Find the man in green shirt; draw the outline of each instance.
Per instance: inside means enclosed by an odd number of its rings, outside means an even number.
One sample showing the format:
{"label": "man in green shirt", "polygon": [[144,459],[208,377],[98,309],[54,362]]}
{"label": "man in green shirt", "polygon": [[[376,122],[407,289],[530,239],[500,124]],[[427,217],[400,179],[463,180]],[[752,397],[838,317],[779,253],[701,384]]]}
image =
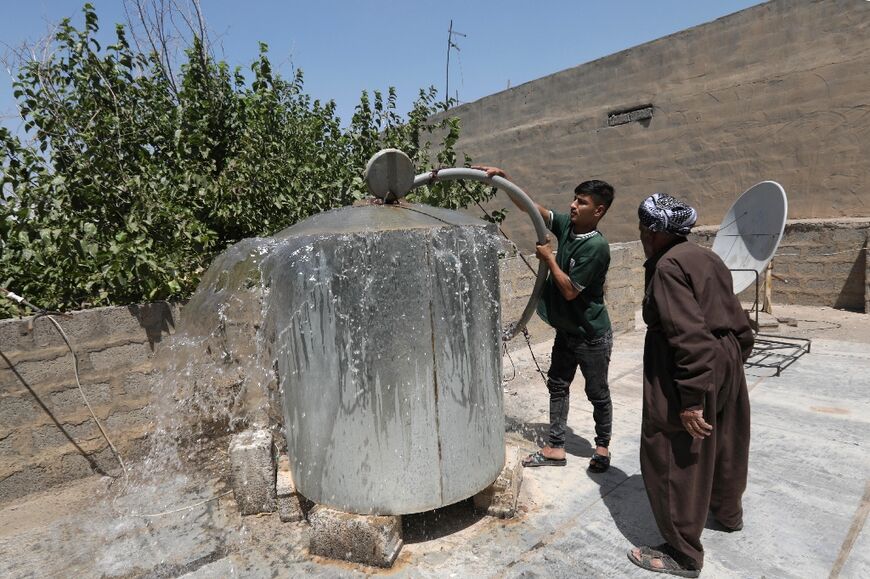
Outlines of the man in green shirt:
{"label": "man in green shirt", "polygon": [[[585,380],[585,392],[593,407],[596,448],[589,465],[591,472],[605,472],[610,466],[609,444],[612,426],[612,406],[607,378],[612,346],[612,330],[604,299],[604,283],[610,260],[609,244],[596,227],[612,203],[614,188],[603,180],[584,181],[575,188],[569,214],[557,213],[536,204],[538,210],[558,243],[558,251],[554,252],[549,242],[536,247],[536,257],[547,264],[550,274],[543,288],[538,310],[539,316],[556,330],[547,384],[550,395],[550,424],[548,444],[523,460],[525,467],[566,465],[565,434],[569,402],[569,390],[579,365]],[[497,175],[507,177],[501,169],[489,167],[481,167],[491,176]]]}

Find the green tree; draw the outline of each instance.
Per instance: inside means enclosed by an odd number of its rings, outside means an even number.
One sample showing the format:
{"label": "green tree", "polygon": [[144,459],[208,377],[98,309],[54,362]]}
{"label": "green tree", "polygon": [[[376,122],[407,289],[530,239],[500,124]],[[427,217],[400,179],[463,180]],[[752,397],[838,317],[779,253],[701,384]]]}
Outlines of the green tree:
{"label": "green tree", "polygon": [[[333,101],[321,102],[304,93],[302,71],[285,80],[273,70],[263,43],[248,81],[241,71],[211,57],[199,36],[193,36],[176,80],[157,50],[145,53],[131,46],[123,26],[116,26],[114,43],[104,48],[97,42],[98,18],[91,4],[84,5],[84,28],[78,29],[67,19],[60,23],[46,60],[27,59],[19,68],[14,90],[29,143],[0,126],[0,167],[4,199],[0,204],[0,284],[47,308],[65,309],[188,297],[215,254],[243,238],[268,235],[316,213],[366,197],[362,171],[371,154],[387,146],[405,150],[419,168],[455,165],[459,123],[449,118],[435,124],[429,120],[441,109],[434,88],[421,91],[407,116],[397,112],[395,91],[363,93],[348,126],[342,127]],[[418,201],[456,208],[492,198],[493,191],[479,185],[439,184],[417,193]],[[0,317],[18,313],[10,302],[0,302]]]}

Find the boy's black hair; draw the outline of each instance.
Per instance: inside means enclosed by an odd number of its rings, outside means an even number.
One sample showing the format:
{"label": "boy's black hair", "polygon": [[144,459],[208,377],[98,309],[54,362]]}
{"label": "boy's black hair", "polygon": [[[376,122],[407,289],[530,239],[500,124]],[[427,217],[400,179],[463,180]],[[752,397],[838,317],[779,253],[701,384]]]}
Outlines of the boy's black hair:
{"label": "boy's black hair", "polygon": [[614,193],[614,189],[611,185],[604,181],[598,180],[591,180],[580,183],[574,190],[574,195],[587,195],[592,197],[594,201],[598,204],[604,205],[607,210],[613,202]]}

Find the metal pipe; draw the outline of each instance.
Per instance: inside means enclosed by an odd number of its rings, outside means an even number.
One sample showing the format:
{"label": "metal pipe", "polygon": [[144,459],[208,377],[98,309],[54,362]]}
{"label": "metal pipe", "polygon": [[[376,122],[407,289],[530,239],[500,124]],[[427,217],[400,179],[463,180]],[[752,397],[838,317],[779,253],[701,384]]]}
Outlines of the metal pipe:
{"label": "metal pipe", "polygon": [[[498,176],[489,177],[485,171],[468,168],[450,168],[420,174],[415,177],[412,189],[430,184],[435,181],[448,181],[468,179],[482,182],[502,190],[519,206],[528,214],[535,229],[538,244],[546,244],[548,230],[535,204],[524,191],[510,181]],[[503,330],[503,340],[509,340],[522,331],[536,310],[538,300],[548,273],[548,267],[544,262],[540,262],[534,288],[527,304],[519,320]]]}

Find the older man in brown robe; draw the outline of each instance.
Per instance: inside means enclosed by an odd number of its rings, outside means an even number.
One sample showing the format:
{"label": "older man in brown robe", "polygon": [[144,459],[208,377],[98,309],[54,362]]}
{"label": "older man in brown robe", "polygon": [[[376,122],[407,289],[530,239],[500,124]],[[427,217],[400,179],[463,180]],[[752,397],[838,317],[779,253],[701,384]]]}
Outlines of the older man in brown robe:
{"label": "older man in brown robe", "polygon": [[696,219],[696,210],[668,195],[656,193],[645,200],[639,208],[640,235],[646,256],[643,316],[647,326],[644,354],[644,389],[640,459],[644,482],[659,530],[667,543],[657,547],[642,547],[629,551],[631,561],[649,570],[697,578],[703,565],[704,552],[700,539],[709,511],[727,531],[743,529],[742,495],[746,487],[750,430],[750,409],[743,364],[751,352],[754,340],[746,314],[733,292],[731,273],[716,254],[685,239]]}

